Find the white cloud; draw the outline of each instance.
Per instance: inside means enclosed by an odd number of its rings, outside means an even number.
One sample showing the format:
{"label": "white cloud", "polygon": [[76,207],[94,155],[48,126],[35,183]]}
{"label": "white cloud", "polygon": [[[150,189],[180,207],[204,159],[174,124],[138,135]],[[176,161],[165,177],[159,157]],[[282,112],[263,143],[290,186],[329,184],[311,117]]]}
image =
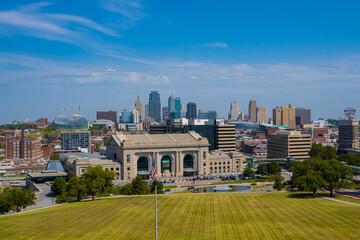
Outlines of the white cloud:
{"label": "white cloud", "polygon": [[216,42],[212,43],[208,43],[204,44],[205,47],[214,48],[227,48],[228,46],[228,44],[226,43],[219,42]]}
{"label": "white cloud", "polygon": [[79,29],[78,26],[85,27],[92,30],[98,31],[104,34],[114,36],[119,36],[114,31],[84,17],[66,14],[51,14],[41,12],[42,8],[51,4],[52,3],[41,3],[26,5],[18,9],[4,11],[0,11],[0,26],[9,27],[6,32],[9,33],[27,35],[45,39],[54,40],[73,43],[77,42],[83,44],[83,39],[88,33]]}
{"label": "white cloud", "polygon": [[134,25],[135,24],[142,19],[147,16],[142,10],[143,7],[138,0],[102,0],[100,3],[101,7],[108,11],[121,14],[124,17],[128,24]]}
{"label": "white cloud", "polygon": [[193,61],[189,61],[187,62],[181,62],[170,64],[170,66],[175,67],[181,68],[188,67],[198,67],[202,65],[202,63]]}
{"label": "white cloud", "polygon": [[116,69],[108,68],[107,67],[106,72],[116,72],[117,70]]}

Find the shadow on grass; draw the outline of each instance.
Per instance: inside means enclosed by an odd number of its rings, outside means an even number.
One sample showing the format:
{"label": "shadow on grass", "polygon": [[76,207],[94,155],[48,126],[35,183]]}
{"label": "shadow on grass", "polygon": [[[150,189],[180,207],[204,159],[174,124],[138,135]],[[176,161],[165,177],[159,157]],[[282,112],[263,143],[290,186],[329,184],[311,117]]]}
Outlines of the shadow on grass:
{"label": "shadow on grass", "polygon": [[[299,192],[295,192],[288,195],[290,196],[287,197],[291,198],[306,199],[313,199],[312,194],[312,193]],[[329,197],[329,194],[325,193],[317,193],[315,198],[320,197]]]}

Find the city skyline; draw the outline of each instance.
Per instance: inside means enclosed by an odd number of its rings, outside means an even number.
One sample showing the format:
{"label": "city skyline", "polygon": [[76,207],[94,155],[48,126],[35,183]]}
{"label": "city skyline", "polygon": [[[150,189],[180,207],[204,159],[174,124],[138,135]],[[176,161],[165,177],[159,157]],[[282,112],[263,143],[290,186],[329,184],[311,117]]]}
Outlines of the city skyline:
{"label": "city skyline", "polygon": [[7,123],[28,118],[33,121],[41,117],[53,118],[56,107],[82,106],[84,116],[93,120],[97,110],[120,110],[125,107],[130,108],[138,96],[144,101],[151,90],[156,89],[162,94],[161,105],[166,106],[166,98],[172,94],[181,97],[183,103],[194,102],[201,108],[218,111],[220,116],[227,118],[228,106],[233,101],[237,101],[241,112],[247,112],[247,101],[255,98],[258,104],[269,109],[290,104],[312,109],[313,119],[343,117],[343,110],[350,106],[360,110],[360,103],[355,99],[360,88],[360,49],[357,43],[359,36],[359,17],[356,11],[360,4],[355,1],[341,5],[338,1],[289,3],[285,1],[270,3],[262,0],[261,4],[248,2],[221,3],[211,0],[207,4],[190,2],[160,1],[156,2],[103,0],[98,2],[88,2],[85,9],[82,1],[61,2],[40,2],[19,0],[2,2],[0,6],[0,26],[1,30],[0,47],[0,107],[6,114],[1,115],[0,122]]}

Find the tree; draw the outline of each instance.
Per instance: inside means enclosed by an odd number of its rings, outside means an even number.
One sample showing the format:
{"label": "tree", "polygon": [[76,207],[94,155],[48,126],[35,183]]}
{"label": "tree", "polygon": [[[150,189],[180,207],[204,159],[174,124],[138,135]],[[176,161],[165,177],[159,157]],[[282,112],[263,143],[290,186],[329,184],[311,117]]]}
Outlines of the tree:
{"label": "tree", "polygon": [[9,201],[8,200],[8,199],[5,194],[0,193],[0,214],[3,214],[10,211],[11,209],[11,205]]}
{"label": "tree", "polygon": [[115,173],[110,171],[107,169],[103,170],[102,166],[97,166],[93,167],[89,166],[86,171],[81,177],[80,181],[86,186],[86,190],[87,194],[91,195],[93,200],[95,200],[96,195],[106,193],[112,186],[112,181],[115,177]]}
{"label": "tree", "polygon": [[316,158],[310,158],[302,162],[298,162],[294,163],[291,169],[293,173],[292,180],[292,188],[297,188],[300,190],[311,191],[314,198],[316,192],[319,188],[324,187],[329,188],[330,192],[330,197],[334,195],[334,189],[345,188],[350,187],[352,179],[352,175],[351,168],[334,159],[330,160],[323,160]]}
{"label": "tree", "polygon": [[273,175],[274,184],[273,188],[279,191],[283,188],[284,188],[284,183],[283,183],[285,179],[284,178],[284,177],[279,174],[274,174],[276,175]]}
{"label": "tree", "polygon": [[133,187],[132,183],[128,183],[128,184],[123,185],[125,186],[120,187],[120,194],[125,195],[132,195],[134,194]]}
{"label": "tree", "polygon": [[[163,184],[161,182],[157,181],[154,182],[156,182],[157,194],[163,194],[164,192],[163,188],[164,188]],[[151,193],[154,193],[155,191],[154,183],[153,185],[152,183],[151,189]]]}
{"label": "tree", "polygon": [[266,175],[267,173],[267,164],[259,164],[257,168],[257,172],[255,173],[262,175]]}
{"label": "tree", "polygon": [[325,180],[330,191],[330,196],[334,196],[334,190],[342,188],[346,188],[350,186],[352,182],[353,176],[351,168],[338,161],[334,159],[326,161],[322,161],[318,166],[318,168],[322,173],[324,181]]}
{"label": "tree", "polygon": [[36,198],[34,193],[29,189],[24,189],[17,187],[15,188],[6,188],[4,191],[6,196],[5,197],[6,200],[10,206],[10,209],[15,212],[20,212],[22,208],[23,209],[24,209],[28,206],[33,205],[35,204],[35,200]]}
{"label": "tree", "polygon": [[58,178],[60,177],[56,178],[51,186],[51,190],[53,191],[55,195],[59,195],[63,194],[66,190],[66,181],[62,178]]}
{"label": "tree", "polygon": [[141,176],[137,176],[132,182],[133,190],[133,194],[136,195],[143,195],[149,193],[149,189],[148,185],[144,182]]}
{"label": "tree", "polygon": [[320,160],[318,159],[308,159],[301,162],[294,162],[291,168],[291,170],[293,173],[291,184],[292,189],[293,188],[297,188],[298,190],[312,192],[312,197],[316,196],[317,189],[318,190],[326,185],[326,183],[324,179],[323,180],[322,172],[317,170],[316,171],[316,166],[319,164]]}
{"label": "tree", "polygon": [[54,131],[54,129],[53,128],[49,126],[48,128],[47,126],[47,128],[43,130],[43,135],[44,139],[46,139],[48,143],[48,144],[55,140],[58,140],[60,136],[60,133],[58,131]]}
{"label": "tree", "polygon": [[328,160],[336,158],[336,148],[331,146],[324,146],[320,143],[318,144],[313,144],[309,152],[309,156],[312,158],[316,158],[324,160]]}
{"label": "tree", "polygon": [[345,162],[350,165],[353,166],[355,166],[360,167],[360,155],[358,154],[342,154],[338,156],[338,160],[344,162]]}
{"label": "tree", "polygon": [[249,167],[247,167],[244,171],[244,177],[254,177],[255,176],[255,172]]}
{"label": "tree", "polygon": [[80,179],[76,176],[72,176],[69,180],[67,184],[67,192],[69,196],[74,197],[75,197],[77,201],[79,201],[85,197],[86,193],[86,185],[84,179]]}
{"label": "tree", "polygon": [[273,161],[268,164],[267,165],[267,169],[266,171],[268,175],[272,175],[279,174],[281,171],[281,166],[280,168],[279,164],[274,161]]}

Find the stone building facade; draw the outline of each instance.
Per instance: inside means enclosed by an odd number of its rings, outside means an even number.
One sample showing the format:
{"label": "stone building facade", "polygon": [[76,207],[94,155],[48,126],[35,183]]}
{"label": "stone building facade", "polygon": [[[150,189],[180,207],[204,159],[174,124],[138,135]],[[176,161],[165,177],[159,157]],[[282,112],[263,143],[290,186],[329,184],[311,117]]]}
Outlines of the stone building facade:
{"label": "stone building facade", "polygon": [[[174,178],[199,175],[201,176],[214,174],[221,175],[226,175],[234,173],[241,172],[242,168],[243,158],[241,153],[230,153],[213,156],[214,154],[209,153],[209,144],[207,139],[194,132],[190,131],[189,133],[179,134],[123,135],[119,133],[108,136],[105,141],[107,159],[112,159],[120,163],[120,172],[121,180],[130,181],[138,175],[142,175],[144,179],[149,179],[153,161],[156,161],[156,174],[157,178]],[[210,169],[214,161],[218,161],[225,162],[225,168],[221,172]]]}

